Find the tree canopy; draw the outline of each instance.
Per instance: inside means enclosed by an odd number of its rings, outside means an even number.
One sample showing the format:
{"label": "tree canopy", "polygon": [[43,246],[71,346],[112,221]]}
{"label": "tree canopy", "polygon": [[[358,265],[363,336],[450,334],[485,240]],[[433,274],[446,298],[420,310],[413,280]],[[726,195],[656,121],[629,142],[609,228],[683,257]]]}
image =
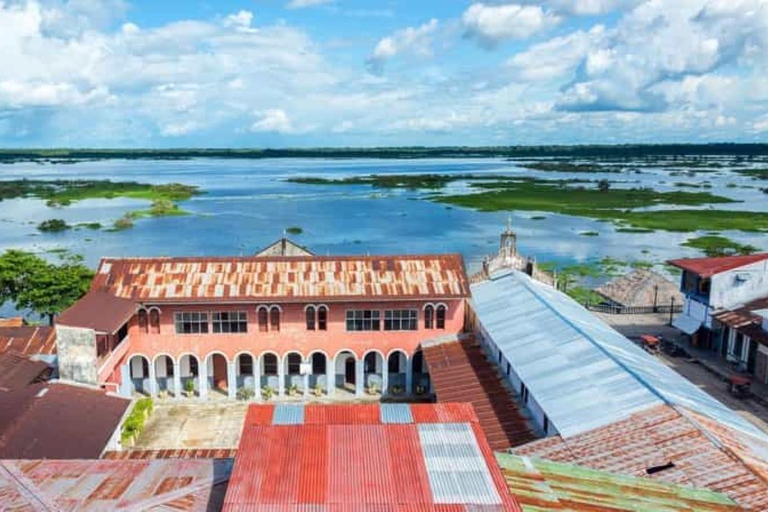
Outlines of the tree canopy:
{"label": "tree canopy", "polygon": [[42,316],[48,317],[49,323],[53,323],[54,317],[70,306],[87,292],[94,272],[83,264],[82,256],[65,254],[59,264],[52,263],[32,253],[18,250],[8,250],[0,255],[0,304],[11,301],[17,309],[29,309]]}

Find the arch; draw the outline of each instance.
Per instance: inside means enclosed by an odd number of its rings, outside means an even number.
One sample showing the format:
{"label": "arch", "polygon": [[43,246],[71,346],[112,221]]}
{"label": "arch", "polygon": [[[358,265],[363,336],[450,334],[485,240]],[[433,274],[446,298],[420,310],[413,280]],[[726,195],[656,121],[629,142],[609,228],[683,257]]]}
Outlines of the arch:
{"label": "arch", "polygon": [[430,377],[422,349],[419,347],[414,353],[412,357],[411,366],[413,391],[417,394],[424,394],[430,391],[431,387]]}
{"label": "arch", "polygon": [[434,326],[435,308],[433,304],[427,304],[424,308],[424,329],[433,329]]}
{"label": "arch", "polygon": [[310,331],[316,330],[316,310],[315,306],[311,305],[306,305],[305,309],[306,329]]}
{"label": "arch", "polygon": [[[254,391],[256,385],[255,376],[256,365],[258,364],[258,358],[248,351],[240,351],[235,355],[234,360],[236,391],[240,389]],[[244,394],[243,397],[249,396]]]}
{"label": "arch", "polygon": [[183,353],[178,357],[180,380],[182,393],[192,398],[197,393],[199,396],[200,388],[200,365],[202,364],[199,356],[193,353]]}
{"label": "arch", "polygon": [[357,354],[353,350],[347,349],[342,349],[335,354],[334,361],[335,390],[341,389],[350,392],[354,392],[357,384],[357,374],[356,369],[358,358]]}
{"label": "arch", "polygon": [[318,330],[327,331],[328,319],[329,310],[328,305],[322,304],[317,307],[317,322]]}
{"label": "arch", "polygon": [[321,396],[323,392],[328,393],[329,390],[328,385],[329,383],[328,372],[331,362],[327,354],[321,350],[315,350],[310,353],[306,361],[310,364],[310,372],[308,377],[309,381],[309,386],[316,396]]}
{"label": "arch", "polygon": [[260,371],[260,380],[259,384],[260,388],[271,388],[273,392],[277,392],[279,385],[279,367],[281,363],[281,358],[277,352],[273,351],[265,351],[260,353],[258,359],[257,359]]}
{"label": "arch", "polygon": [[161,392],[167,392],[177,397],[180,390],[175,390],[175,382],[174,378],[176,369],[176,361],[170,354],[164,353],[160,353],[155,356],[152,363],[154,367],[155,378],[158,390]]}
{"label": "arch", "polygon": [[156,307],[150,307],[149,310],[149,331],[155,334],[160,334],[160,320],[161,310]]}
{"label": "arch", "polygon": [[229,386],[229,361],[224,353],[217,351],[213,351],[208,354],[205,359],[206,369],[206,375],[208,378],[208,388],[212,391],[227,394]]}
{"label": "arch", "polygon": [[133,355],[128,359],[129,373],[129,377],[131,381],[131,392],[148,395],[150,391],[150,386],[149,382],[150,378],[150,364],[152,364],[150,358],[143,354],[138,353]]}
{"label": "arch", "polygon": [[260,306],[257,310],[257,316],[258,328],[260,332],[264,332],[268,331],[269,319],[269,309],[265,306]]}
{"label": "arch", "polygon": [[149,313],[145,308],[140,308],[137,313],[138,324],[140,332],[147,333],[149,332]]}
{"label": "arch", "polygon": [[305,391],[304,378],[301,374],[301,365],[304,361],[303,355],[297,351],[290,351],[285,353],[282,360],[284,381],[284,388],[289,394],[293,394]]}
{"label": "arch", "polygon": [[378,350],[372,349],[365,352],[363,359],[363,375],[365,387],[373,394],[382,392],[384,384],[383,374],[386,370],[385,365],[386,360],[383,354]]}

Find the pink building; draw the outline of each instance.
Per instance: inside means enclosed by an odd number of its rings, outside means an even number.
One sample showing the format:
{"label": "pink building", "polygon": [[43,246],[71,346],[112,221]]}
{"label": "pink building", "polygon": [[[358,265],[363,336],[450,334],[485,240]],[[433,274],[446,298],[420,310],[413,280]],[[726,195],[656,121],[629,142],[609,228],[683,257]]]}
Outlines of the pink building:
{"label": "pink building", "polygon": [[365,390],[393,394],[428,391],[429,377],[420,348],[423,342],[442,337],[454,337],[463,331],[465,302],[470,292],[461,255],[367,256],[321,257],[296,249],[290,255],[284,239],[256,256],[213,258],[104,258],[87,295],[57,319],[60,375],[64,378],[100,384],[128,395],[138,393],[207,398],[212,391],[228,397],[261,397],[262,392],[280,394],[312,394],[332,396],[344,391],[361,396]]}

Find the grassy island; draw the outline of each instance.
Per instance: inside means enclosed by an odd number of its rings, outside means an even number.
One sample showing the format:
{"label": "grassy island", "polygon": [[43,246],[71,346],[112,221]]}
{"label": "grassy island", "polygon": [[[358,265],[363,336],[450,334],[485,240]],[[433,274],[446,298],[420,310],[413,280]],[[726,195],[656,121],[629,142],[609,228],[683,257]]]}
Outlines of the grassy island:
{"label": "grassy island", "polygon": [[706,235],[701,237],[692,238],[681,244],[681,245],[702,250],[707,256],[712,257],[732,255],[747,255],[757,252],[759,249],[751,245],[742,244],[725,237],[717,235]]}

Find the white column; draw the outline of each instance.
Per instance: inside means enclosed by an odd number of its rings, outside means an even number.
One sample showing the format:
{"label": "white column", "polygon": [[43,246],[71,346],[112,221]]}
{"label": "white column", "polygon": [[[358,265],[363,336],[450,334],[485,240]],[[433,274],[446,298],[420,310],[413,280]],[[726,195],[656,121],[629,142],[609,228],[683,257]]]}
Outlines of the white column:
{"label": "white column", "polygon": [[[309,374],[304,373],[303,378],[303,393],[304,397],[308,397],[309,393]],[[311,362],[311,360],[307,362]]]}
{"label": "white column", "polygon": [[285,374],[284,363],[283,358],[278,358],[278,396],[284,396],[285,392]]}
{"label": "white column", "polygon": [[253,370],[254,380],[254,398],[257,400],[261,400],[261,358],[254,358]]}
{"label": "white column", "polygon": [[361,358],[356,361],[356,386],[355,395],[358,397],[362,397],[363,395],[365,385],[364,380],[364,359]]}
{"label": "white column", "polygon": [[151,397],[156,397],[158,393],[158,388],[157,384],[156,375],[155,362],[151,362],[148,366],[149,372],[149,392]]}
{"label": "white column", "polygon": [[177,399],[181,399],[182,395],[181,382],[181,367],[179,361],[173,361],[173,367],[174,375],[173,373],[174,391],[174,397]]}
{"label": "white column", "polygon": [[207,400],[208,396],[208,390],[207,367],[207,360],[204,359],[198,363],[199,377],[199,394],[201,400]]}
{"label": "white column", "polygon": [[132,397],[133,386],[130,374],[130,368],[129,364],[125,364],[120,367],[121,375],[121,395],[127,397]]}
{"label": "white column", "polygon": [[227,363],[228,373],[227,371],[228,389],[228,398],[232,400],[236,399],[237,386],[236,365],[236,361],[231,361]]}
{"label": "white column", "polygon": [[335,370],[335,360],[330,360],[326,357],[326,375],[327,383],[326,381],[327,391],[327,395],[330,399],[334,396],[335,392],[335,379],[336,375]]}
{"label": "white column", "polygon": [[389,373],[388,368],[388,364],[384,364],[384,366],[381,373],[382,377],[382,384],[381,395],[383,396],[387,394],[388,394],[388,375]]}
{"label": "white column", "polygon": [[408,357],[410,358],[406,358],[406,365],[405,390],[406,394],[413,394],[413,370],[412,357]]}

